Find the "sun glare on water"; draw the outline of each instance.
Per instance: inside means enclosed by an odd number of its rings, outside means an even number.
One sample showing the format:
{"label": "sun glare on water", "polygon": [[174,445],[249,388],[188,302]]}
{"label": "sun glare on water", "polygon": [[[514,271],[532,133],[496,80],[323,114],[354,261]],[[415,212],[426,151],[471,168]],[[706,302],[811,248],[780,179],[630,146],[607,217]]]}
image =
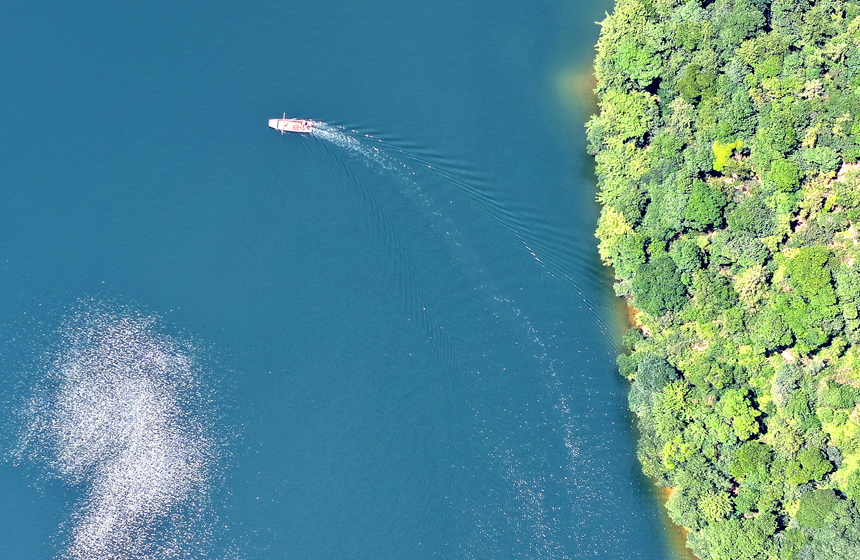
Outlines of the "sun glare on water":
{"label": "sun glare on water", "polygon": [[44,474],[76,486],[82,494],[67,522],[63,556],[75,560],[118,560],[196,557],[209,536],[207,513],[212,468],[217,452],[210,430],[199,373],[192,346],[158,332],[154,318],[133,313],[89,309],[75,313],[62,324],[58,342],[26,408],[18,455],[44,468]]}

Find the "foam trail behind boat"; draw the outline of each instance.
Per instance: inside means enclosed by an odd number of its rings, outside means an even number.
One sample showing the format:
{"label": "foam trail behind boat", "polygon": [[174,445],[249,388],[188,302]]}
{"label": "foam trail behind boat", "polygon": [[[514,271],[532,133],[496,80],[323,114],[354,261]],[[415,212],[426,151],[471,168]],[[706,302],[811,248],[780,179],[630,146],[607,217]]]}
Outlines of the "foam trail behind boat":
{"label": "foam trail behind boat", "polygon": [[389,156],[383,151],[376,147],[366,145],[353,135],[343,132],[343,130],[331,125],[324,123],[316,122],[311,134],[319,138],[329,142],[354,154],[362,157],[388,171],[401,171],[406,167]]}

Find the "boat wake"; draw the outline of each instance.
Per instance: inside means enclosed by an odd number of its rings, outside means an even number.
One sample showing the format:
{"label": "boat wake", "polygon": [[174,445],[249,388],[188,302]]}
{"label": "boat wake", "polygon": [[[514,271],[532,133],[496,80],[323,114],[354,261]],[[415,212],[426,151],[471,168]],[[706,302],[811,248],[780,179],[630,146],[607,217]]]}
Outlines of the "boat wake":
{"label": "boat wake", "polygon": [[[399,181],[400,192],[422,209],[419,220],[402,218],[413,214],[389,211],[397,202],[377,188],[366,194],[376,217],[387,225],[401,223],[408,243],[397,230],[389,237],[398,248],[400,264],[413,282],[402,290],[416,293],[435,308],[424,324],[430,333],[444,336],[432,339],[453,357],[445,362],[455,391],[467,399],[470,386],[483,397],[470,404],[478,426],[473,447],[487,454],[486,470],[476,476],[488,484],[467,507],[474,519],[476,534],[463,549],[465,559],[510,555],[527,558],[573,558],[609,550],[624,531],[609,523],[597,523],[599,515],[590,510],[596,501],[608,504],[601,511],[611,511],[612,488],[595,491],[594,481],[603,479],[606,467],[597,460],[607,442],[594,439],[583,427],[592,410],[578,398],[580,379],[591,376],[591,365],[582,363],[579,356],[595,352],[589,346],[614,345],[613,326],[605,324],[600,309],[584,297],[575,272],[588,264],[586,257],[568,252],[569,244],[553,228],[536,229],[537,217],[461,170],[449,171],[430,158],[410,153],[383,139],[318,123],[312,134],[370,166],[390,172],[384,174]],[[510,285],[487,272],[492,269],[468,233],[475,231],[474,220],[493,225],[501,246],[517,255],[506,271],[513,275],[529,273],[535,265],[555,281],[564,294],[558,297],[592,316],[597,328],[582,339],[565,332],[563,313],[556,323],[539,327],[520,309],[533,303],[528,293],[510,298]],[[474,300],[482,301],[479,313],[491,314],[488,331],[511,341],[511,351],[473,356],[457,336],[458,316],[445,308],[457,301],[450,295],[464,289],[450,284],[452,277],[465,280],[472,301],[461,301],[458,310],[468,309]],[[498,388],[504,407],[498,408],[486,395],[495,390],[494,376],[508,376],[507,370],[528,374],[533,392],[511,395]],[[424,240],[444,238],[444,251],[451,253],[432,260],[423,256],[440,249]],[[563,511],[574,511],[581,529],[572,533]],[[455,269],[428,269],[425,263],[455,262]],[[426,225],[439,235],[415,234],[417,224]],[[465,373],[461,364],[470,364],[474,372]],[[486,426],[505,426],[495,433]],[[589,393],[589,399],[600,399],[603,395]]]}
{"label": "boat wake", "polygon": [[[409,169],[406,165],[389,156],[386,152],[378,147],[366,145],[356,136],[357,132],[349,133],[344,129],[320,122],[315,122],[311,135],[326,141],[345,150],[352,155],[363,158],[367,161],[375,164],[388,171],[402,172]],[[371,135],[364,135],[364,139],[371,139]],[[378,139],[376,143],[382,143]]]}
{"label": "boat wake", "polygon": [[424,156],[410,152],[388,141],[354,130],[315,121],[312,135],[341,148],[354,157],[392,173],[418,197],[423,205],[432,208],[439,229],[445,229],[447,237],[452,235],[453,223],[433,200],[460,201],[472,211],[471,217],[500,228],[498,233],[512,241],[519,258],[524,258],[547,273],[572,300],[581,302],[600,328],[600,333],[606,342],[613,343],[614,335],[610,334],[611,326],[604,324],[603,318],[591,302],[583,298],[583,288],[572,270],[580,270],[591,265],[592,254],[569,253],[569,240],[561,236],[568,233],[549,230],[532,231],[541,220],[522,218],[531,214],[531,210],[517,207],[517,201],[504,199],[503,193],[495,192],[492,186],[464,170],[452,171]]}
{"label": "boat wake", "polygon": [[132,313],[89,308],[81,310],[66,320],[60,331],[60,342],[24,411],[24,427],[16,454],[46,468],[45,475],[79,487],[83,492],[63,530],[66,535],[63,557],[75,560],[145,560],[201,557],[212,525],[207,516],[211,466],[216,458],[216,446],[210,432],[193,347],[156,331],[156,319]]}
{"label": "boat wake", "polygon": [[[443,329],[438,316],[433,310],[436,306],[427,275],[422,274],[415,255],[403,238],[403,231],[413,228],[415,222],[404,222],[402,218],[410,212],[393,210],[405,202],[413,209],[418,208],[421,212],[415,217],[429,229],[445,234],[449,242],[458,237],[458,232],[453,230],[450,217],[438,211],[434,194],[429,188],[432,184],[425,175],[419,175],[415,168],[399,158],[418,159],[408,153],[370,135],[320,122],[315,120],[311,135],[337,148],[337,155],[348,171],[349,181],[357,187],[358,194],[372,216],[386,247],[391,253],[397,268],[395,276],[409,317],[422,325],[447,368],[457,371],[459,359],[451,338]],[[343,152],[394,182],[394,189],[371,188],[339,155]]]}

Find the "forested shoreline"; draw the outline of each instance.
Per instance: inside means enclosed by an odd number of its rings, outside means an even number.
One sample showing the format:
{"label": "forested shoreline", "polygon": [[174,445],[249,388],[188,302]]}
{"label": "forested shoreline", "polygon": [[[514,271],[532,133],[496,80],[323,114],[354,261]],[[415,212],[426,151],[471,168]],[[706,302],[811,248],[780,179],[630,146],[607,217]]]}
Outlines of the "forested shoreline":
{"label": "forested shoreline", "polygon": [[702,559],[860,559],[860,163],[860,5],[857,1],[757,0],[617,0],[614,12],[603,21],[595,67],[600,112],[587,123],[589,149],[596,159],[601,209],[597,232],[601,259],[615,269],[615,291],[637,309],[636,324],[625,337],[626,353],[618,357],[620,372],[632,382],[628,401],[639,428],[638,455],[646,475],[674,490],[666,505],[672,519],[689,530],[688,545]]}

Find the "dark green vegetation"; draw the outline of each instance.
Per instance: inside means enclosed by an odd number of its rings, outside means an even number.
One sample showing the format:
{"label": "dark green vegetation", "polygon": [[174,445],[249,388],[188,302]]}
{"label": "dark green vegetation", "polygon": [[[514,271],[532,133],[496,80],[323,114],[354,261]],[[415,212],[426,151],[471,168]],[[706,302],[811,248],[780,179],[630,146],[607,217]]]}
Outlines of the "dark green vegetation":
{"label": "dark green vegetation", "polygon": [[792,0],[618,0],[614,13],[603,21],[595,66],[601,111],[588,122],[589,147],[596,158],[602,210],[597,233],[601,258],[616,270],[616,292],[641,311],[625,342],[630,352],[619,357],[620,372],[632,381],[630,404],[640,427],[639,455],[646,475],[675,490],[666,506],[673,520],[690,530],[688,546],[705,559],[860,559],[860,157],[860,4],[855,2]]}

